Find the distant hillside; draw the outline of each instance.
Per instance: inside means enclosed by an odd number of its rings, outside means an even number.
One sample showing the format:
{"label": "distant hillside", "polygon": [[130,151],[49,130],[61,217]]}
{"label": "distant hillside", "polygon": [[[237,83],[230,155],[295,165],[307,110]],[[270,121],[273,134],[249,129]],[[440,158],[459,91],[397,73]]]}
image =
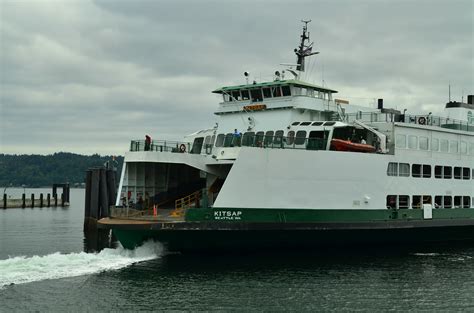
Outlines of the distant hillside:
{"label": "distant hillside", "polygon": [[[51,155],[14,155],[0,154],[0,186],[8,186],[19,187],[23,185],[26,187],[48,187],[55,183],[60,183],[69,182],[72,186],[84,183],[85,176],[85,172],[89,167],[102,166],[106,162],[112,160],[112,156],[101,156],[96,154],[89,156],[62,152]],[[123,161],[123,157],[115,157],[118,164],[118,170],[119,176]]]}

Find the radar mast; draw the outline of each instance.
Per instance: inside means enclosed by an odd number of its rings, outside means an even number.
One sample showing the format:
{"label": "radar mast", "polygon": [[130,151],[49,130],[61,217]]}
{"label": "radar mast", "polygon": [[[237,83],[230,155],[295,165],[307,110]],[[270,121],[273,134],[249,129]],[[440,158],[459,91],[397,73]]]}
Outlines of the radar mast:
{"label": "radar mast", "polygon": [[296,69],[301,72],[304,72],[305,68],[305,58],[310,56],[312,55],[319,54],[319,52],[312,52],[312,50],[314,42],[309,43],[309,32],[307,32],[307,26],[310,21],[311,23],[311,20],[301,20],[302,23],[304,23],[303,30],[303,32],[301,36],[301,40],[300,44],[298,48],[294,49],[294,51],[297,56],[297,65]]}

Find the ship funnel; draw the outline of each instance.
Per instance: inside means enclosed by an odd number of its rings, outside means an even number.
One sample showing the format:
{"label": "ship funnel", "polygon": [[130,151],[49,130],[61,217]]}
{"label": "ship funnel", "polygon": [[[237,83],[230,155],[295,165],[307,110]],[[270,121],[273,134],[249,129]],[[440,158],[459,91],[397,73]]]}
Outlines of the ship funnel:
{"label": "ship funnel", "polygon": [[383,108],[383,99],[378,99],[378,109],[382,110]]}

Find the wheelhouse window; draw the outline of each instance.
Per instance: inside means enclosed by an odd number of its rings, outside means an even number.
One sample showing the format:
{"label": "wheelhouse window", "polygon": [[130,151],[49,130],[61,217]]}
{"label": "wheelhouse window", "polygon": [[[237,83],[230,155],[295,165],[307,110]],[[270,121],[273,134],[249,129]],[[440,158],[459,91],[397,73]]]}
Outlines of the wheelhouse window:
{"label": "wheelhouse window", "polygon": [[443,166],[435,166],[435,178],[441,179],[442,177],[443,179]]}
{"label": "wheelhouse window", "polygon": [[225,135],[224,142],[224,147],[230,147],[232,146],[233,136],[234,136],[233,133],[229,133]]}
{"label": "wheelhouse window", "polygon": [[454,196],[454,208],[462,208],[462,196]]}
{"label": "wheelhouse window", "polygon": [[259,102],[263,101],[263,98],[261,89],[251,89],[250,91],[252,102]]}
{"label": "wheelhouse window", "polygon": [[271,87],[273,97],[280,97],[282,96],[280,86],[274,86],[276,87]]}
{"label": "wheelhouse window", "polygon": [[471,198],[468,196],[463,196],[463,208],[470,208],[471,204],[470,202]]}
{"label": "wheelhouse window", "polygon": [[255,135],[255,133],[253,132],[247,132],[245,133],[244,133],[242,141],[242,146],[252,146],[254,141]]}
{"label": "wheelhouse window", "polygon": [[278,130],[275,132],[275,136],[273,141],[274,145],[279,146],[281,146],[283,141],[283,137],[284,131],[282,130]]}
{"label": "wheelhouse window", "polygon": [[265,146],[271,145],[272,144],[274,132],[272,131],[268,131],[265,133],[265,137],[264,142]]}
{"label": "wheelhouse window", "polygon": [[311,122],[304,122],[300,123],[300,126],[307,126],[311,124]]}
{"label": "wheelhouse window", "polygon": [[231,94],[234,101],[238,101],[242,100],[240,95],[240,91],[238,90],[234,91],[233,90]]}
{"label": "wheelhouse window", "polygon": [[422,177],[425,178],[430,178],[431,176],[431,165],[427,165],[426,164],[422,165]]}
{"label": "wheelhouse window", "polygon": [[217,139],[215,145],[217,147],[222,147],[224,142],[225,135],[223,134],[219,134],[217,137]]}
{"label": "wheelhouse window", "polygon": [[443,201],[442,196],[435,196],[434,207],[437,208],[441,208],[443,205]]}
{"label": "wheelhouse window", "polygon": [[264,88],[262,89],[264,98],[270,98],[272,97],[272,93],[270,88],[266,87],[268,88]]}
{"label": "wheelhouse window", "polygon": [[255,144],[257,147],[261,147],[263,145],[264,137],[264,132],[262,131],[260,131],[256,133],[255,140]]}
{"label": "wheelhouse window", "polygon": [[248,100],[250,99],[249,90],[241,90],[241,96],[242,100]]}
{"label": "wheelhouse window", "polygon": [[306,135],[306,131],[298,131],[296,134],[295,141],[295,145],[303,145],[305,143]]}
{"label": "wheelhouse window", "polygon": [[289,131],[287,135],[287,144],[289,145],[293,145],[295,136],[295,131]]}
{"label": "wheelhouse window", "polygon": [[323,125],[323,122],[317,121],[315,122],[314,123],[313,121],[312,126],[319,126]]}
{"label": "wheelhouse window", "polygon": [[192,154],[200,154],[202,149],[204,138],[205,137],[199,137],[195,138],[193,143],[192,148],[190,152]]}
{"label": "wheelhouse window", "polygon": [[446,208],[452,208],[452,197],[450,196],[444,196],[443,199],[444,200],[443,203],[443,207]]}
{"label": "wheelhouse window", "polygon": [[291,96],[291,94],[290,87],[288,86],[283,86],[281,87],[282,91],[282,95],[285,96]]}

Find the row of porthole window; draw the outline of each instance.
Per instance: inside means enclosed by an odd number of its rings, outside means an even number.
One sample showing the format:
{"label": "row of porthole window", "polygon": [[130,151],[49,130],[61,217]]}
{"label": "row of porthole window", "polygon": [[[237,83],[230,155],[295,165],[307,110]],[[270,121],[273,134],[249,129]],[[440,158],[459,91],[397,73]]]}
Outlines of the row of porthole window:
{"label": "row of porthole window", "polygon": [[471,196],[443,196],[439,195],[434,197],[434,204],[433,201],[433,197],[429,195],[415,195],[411,196],[411,204],[410,201],[410,196],[406,195],[388,195],[386,199],[386,205],[388,209],[406,209],[410,208],[415,209],[422,209],[424,204],[429,204],[436,208],[470,208],[472,203],[474,203],[474,196],[471,201]]}
{"label": "row of porthole window", "polygon": [[428,151],[429,150],[436,152],[455,153],[467,154],[474,155],[474,143],[468,143],[464,141],[449,140],[445,139],[432,138],[431,143],[428,137],[421,136],[407,135],[400,134],[396,135],[395,146],[398,148],[420,150]]}
{"label": "row of porthole window", "polygon": [[[434,168],[434,177],[438,179],[460,179],[467,180],[471,179],[471,170],[472,172],[472,179],[474,179],[474,170],[467,167],[456,167],[436,165]],[[389,162],[387,170],[387,175],[391,176],[410,177],[410,164],[406,163]],[[412,164],[411,169],[411,176],[414,177],[431,178],[432,176],[431,165],[421,164]]]}

